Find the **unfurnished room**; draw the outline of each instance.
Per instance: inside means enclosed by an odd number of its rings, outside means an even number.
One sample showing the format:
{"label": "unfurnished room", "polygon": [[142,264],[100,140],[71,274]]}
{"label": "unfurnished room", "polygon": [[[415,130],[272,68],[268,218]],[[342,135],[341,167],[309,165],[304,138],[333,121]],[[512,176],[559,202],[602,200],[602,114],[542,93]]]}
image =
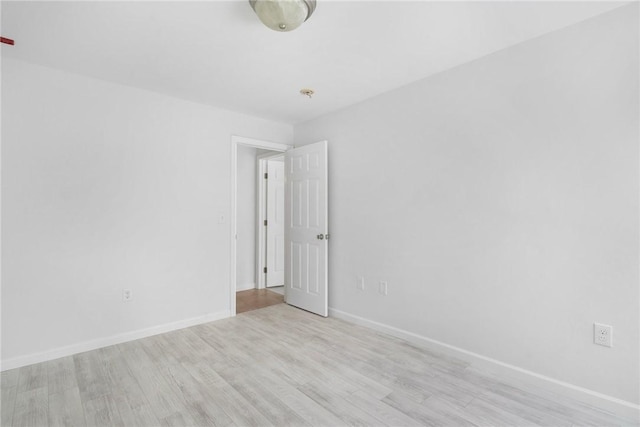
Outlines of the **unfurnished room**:
{"label": "unfurnished room", "polygon": [[36,426],[280,426],[640,426],[640,1],[432,1],[250,0],[208,1],[0,1],[1,101],[0,426]]}

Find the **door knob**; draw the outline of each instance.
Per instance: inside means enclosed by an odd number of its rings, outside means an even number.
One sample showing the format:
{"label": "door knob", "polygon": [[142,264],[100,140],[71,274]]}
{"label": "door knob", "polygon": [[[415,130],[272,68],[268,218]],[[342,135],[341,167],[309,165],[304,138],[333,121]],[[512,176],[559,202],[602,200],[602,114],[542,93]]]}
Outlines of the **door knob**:
{"label": "door knob", "polygon": [[317,234],[317,239],[322,240],[324,239],[324,235],[323,234],[319,234],[318,236]]}

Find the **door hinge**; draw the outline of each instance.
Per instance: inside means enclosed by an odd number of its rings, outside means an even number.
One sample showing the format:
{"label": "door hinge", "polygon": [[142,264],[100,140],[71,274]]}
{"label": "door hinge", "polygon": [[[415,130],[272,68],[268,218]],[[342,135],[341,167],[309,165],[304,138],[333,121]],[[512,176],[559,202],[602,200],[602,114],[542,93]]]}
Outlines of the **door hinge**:
{"label": "door hinge", "polygon": [[264,226],[267,226],[268,222],[265,218],[264,222]]}
{"label": "door hinge", "polygon": [[264,267],[263,270],[263,271],[266,275],[267,271],[267,267]]}
{"label": "door hinge", "polygon": [[264,173],[264,179],[268,179],[268,173]]}

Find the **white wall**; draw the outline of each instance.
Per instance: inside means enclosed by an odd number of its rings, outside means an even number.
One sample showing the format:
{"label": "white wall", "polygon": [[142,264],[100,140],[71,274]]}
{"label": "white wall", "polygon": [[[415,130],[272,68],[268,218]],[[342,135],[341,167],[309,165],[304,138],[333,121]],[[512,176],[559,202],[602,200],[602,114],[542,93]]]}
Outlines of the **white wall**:
{"label": "white wall", "polygon": [[[499,52],[327,116],[294,127],[295,140],[304,144],[328,138],[330,162],[330,307],[447,343],[500,361],[631,402],[639,403],[639,355],[638,227],[639,207],[638,92],[638,12],[636,4]],[[609,349],[592,344],[593,321],[614,325],[614,347]],[[388,297],[377,294],[377,281],[389,281]],[[366,277],[366,292],[355,291],[358,274]]]}
{"label": "white wall", "polygon": [[255,288],[256,274],[256,197],[256,162],[257,148],[238,145],[237,166],[238,179],[237,184],[237,243],[236,286],[237,290],[243,290]]}
{"label": "white wall", "polygon": [[[230,266],[230,167],[232,134],[290,144],[292,133],[290,126],[4,58],[2,64],[2,362],[40,352],[208,314],[228,314]],[[133,290],[133,300],[125,304],[122,300],[122,288]],[[228,220],[223,224],[217,224],[221,214]]]}

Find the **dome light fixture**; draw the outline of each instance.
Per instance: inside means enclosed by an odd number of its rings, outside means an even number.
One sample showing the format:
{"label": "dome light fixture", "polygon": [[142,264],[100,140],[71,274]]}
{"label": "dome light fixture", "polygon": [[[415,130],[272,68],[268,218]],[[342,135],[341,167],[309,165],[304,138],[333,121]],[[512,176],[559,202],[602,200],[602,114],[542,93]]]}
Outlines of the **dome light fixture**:
{"label": "dome light fixture", "polygon": [[316,0],[249,0],[249,3],[264,25],[273,30],[281,32],[291,31],[297,28],[311,16],[316,7]]}

